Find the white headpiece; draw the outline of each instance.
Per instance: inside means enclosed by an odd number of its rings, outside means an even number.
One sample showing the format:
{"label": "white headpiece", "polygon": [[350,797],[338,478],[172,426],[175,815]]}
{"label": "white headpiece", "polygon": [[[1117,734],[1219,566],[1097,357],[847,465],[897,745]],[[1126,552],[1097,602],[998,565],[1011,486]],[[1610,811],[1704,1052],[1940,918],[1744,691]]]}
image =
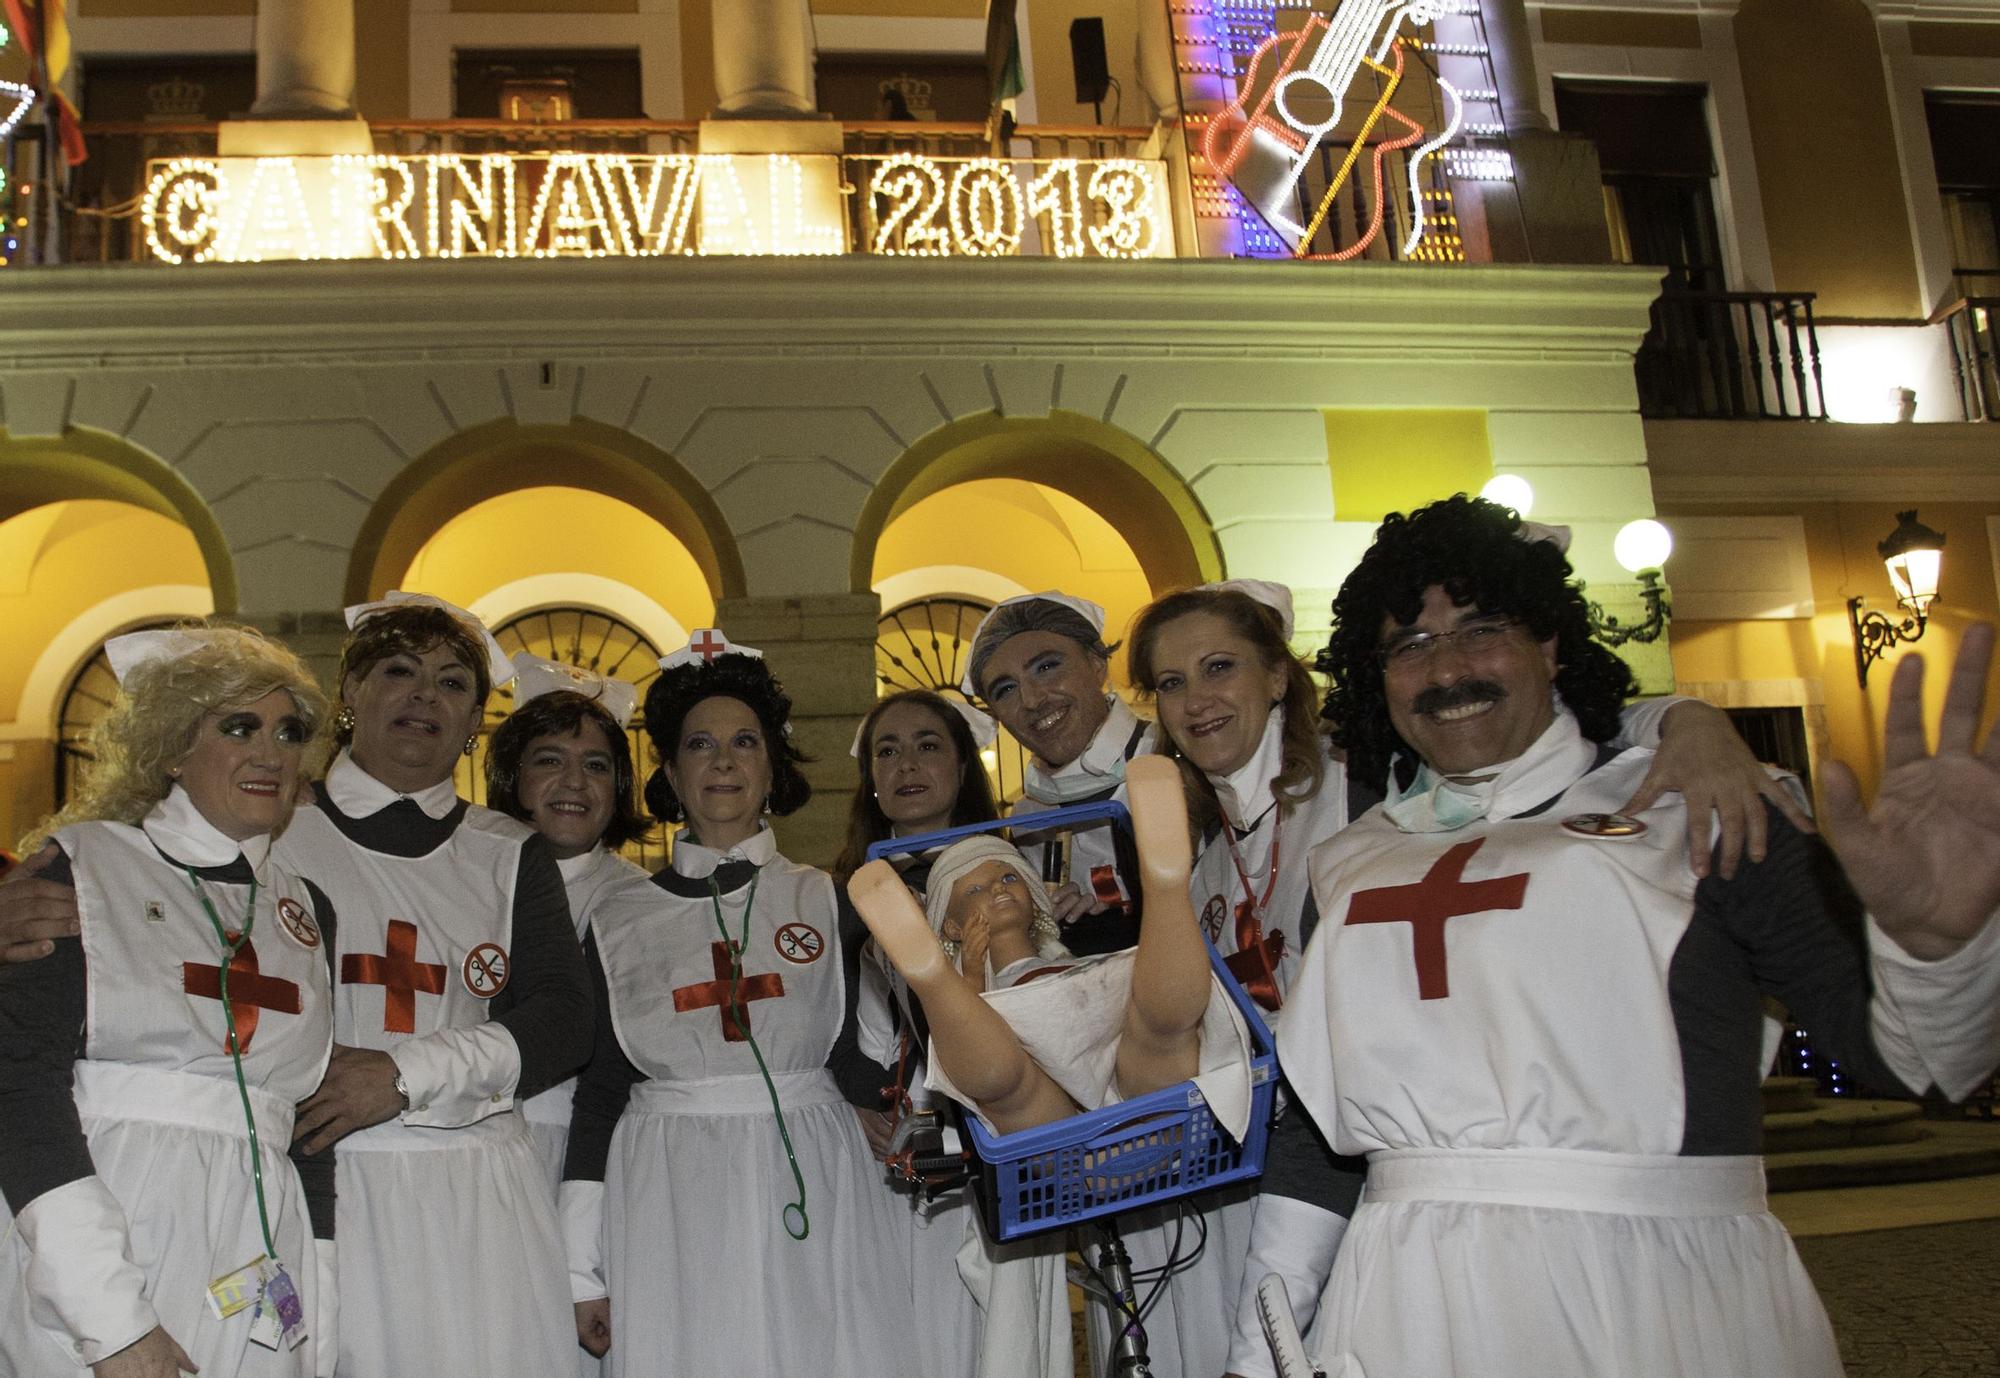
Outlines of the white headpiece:
{"label": "white headpiece", "polygon": [[129,633],[112,638],[105,643],[103,649],[115,678],[122,685],[128,673],[137,666],[151,662],[180,659],[202,648],[208,641],[198,635],[175,629],[155,629]]}
{"label": "white headpiece", "polygon": [[1201,585],[1200,589],[1206,591],[1232,591],[1240,593],[1273,610],[1280,617],[1282,638],[1289,642],[1294,630],[1294,612],[1292,592],[1289,586],[1275,581],[1247,578],[1238,578]]}
{"label": "white headpiece", "polygon": [[738,654],[762,659],[764,654],[760,649],[734,644],[720,628],[700,628],[692,633],[686,646],[660,659],[658,663],[661,670],[670,670],[682,665],[695,663],[708,664],[724,654]]}
{"label": "white headpiece", "polygon": [[372,617],[403,607],[424,606],[440,608],[476,632],[486,651],[489,677],[494,688],[506,684],[514,678],[514,669],[506,653],[481,620],[469,611],[435,596],[391,590],[380,600],[344,608],[345,625],[351,630]]}
{"label": "white headpiece", "polygon": [[572,691],[594,700],[623,728],[628,725],[637,702],[637,687],[628,681],[603,676],[584,668],[542,658],[523,651],[513,655],[512,665],[516,673],[515,704],[517,709],[537,697],[560,690]]}
{"label": "white headpiece", "polygon": [[1523,519],[1516,534],[1518,538],[1529,543],[1544,542],[1552,544],[1560,552],[1566,554],[1571,542],[1571,528],[1564,525],[1552,525]]}
{"label": "white headpiece", "polygon": [[[1077,598],[1052,589],[1038,593],[1018,595],[1004,600],[994,606],[976,627],[967,645],[970,651],[976,652],[980,638],[986,628],[1004,608],[1028,602],[1046,602],[1066,608],[1078,614],[1092,627],[1101,639],[1106,615],[1103,607],[1089,600]],[[973,682],[969,659],[968,667],[960,682],[959,688],[968,698],[977,696],[978,688]]]}
{"label": "white headpiece", "polygon": [[[976,746],[982,749],[992,745],[997,738],[998,728],[993,718],[964,702],[939,694],[940,698],[966,722]],[[863,740],[869,718],[865,715],[858,726],[849,753],[851,757],[860,758],[865,744]]]}

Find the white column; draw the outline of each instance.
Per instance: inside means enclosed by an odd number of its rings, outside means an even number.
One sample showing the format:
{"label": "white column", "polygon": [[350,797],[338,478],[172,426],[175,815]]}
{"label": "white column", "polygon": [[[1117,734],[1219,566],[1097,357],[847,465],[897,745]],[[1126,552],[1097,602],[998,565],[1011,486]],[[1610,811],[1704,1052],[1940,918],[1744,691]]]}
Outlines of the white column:
{"label": "white column", "polygon": [[250,114],[261,119],[352,118],[355,80],[354,0],[258,0],[256,20],[257,98]]}
{"label": "white column", "polygon": [[807,0],[720,0],[712,6],[713,59],[718,101],[715,116],[727,118],[808,118],[817,114],[813,65],[814,56]]}
{"label": "white column", "polygon": [[1510,135],[1530,130],[1545,131],[1553,127],[1540,105],[1531,31],[1524,0],[1480,0],[1483,22],[1506,127]]}
{"label": "white column", "polygon": [[1181,114],[1181,99],[1175,66],[1174,39],[1171,16],[1165,0],[1136,0],[1136,65],[1141,87],[1153,107],[1156,120],[1172,120]]}

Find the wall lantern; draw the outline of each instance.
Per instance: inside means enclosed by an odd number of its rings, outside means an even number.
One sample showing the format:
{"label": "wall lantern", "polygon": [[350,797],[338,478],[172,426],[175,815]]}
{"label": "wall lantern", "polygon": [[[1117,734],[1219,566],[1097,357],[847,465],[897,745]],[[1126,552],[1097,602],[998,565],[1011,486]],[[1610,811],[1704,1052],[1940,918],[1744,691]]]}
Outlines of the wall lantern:
{"label": "wall lantern", "polygon": [[1864,599],[1859,596],[1849,599],[1848,606],[1855,645],[1856,668],[1861,685],[1866,686],[1869,666],[1896,644],[1917,642],[1926,630],[1928,609],[1938,596],[1942,554],[1947,536],[1918,522],[1915,509],[1898,513],[1898,527],[1877,546],[1897,595],[1896,602],[1908,614],[1896,623],[1879,611],[1863,611]]}
{"label": "wall lantern", "polygon": [[1662,585],[1661,567],[1672,552],[1672,535],[1664,525],[1652,519],[1638,519],[1623,526],[1614,539],[1613,553],[1620,565],[1637,577],[1646,615],[1639,623],[1627,627],[1593,601],[1589,605],[1589,625],[1594,638],[1613,648],[1629,641],[1649,643],[1658,639],[1665,630],[1672,613]]}

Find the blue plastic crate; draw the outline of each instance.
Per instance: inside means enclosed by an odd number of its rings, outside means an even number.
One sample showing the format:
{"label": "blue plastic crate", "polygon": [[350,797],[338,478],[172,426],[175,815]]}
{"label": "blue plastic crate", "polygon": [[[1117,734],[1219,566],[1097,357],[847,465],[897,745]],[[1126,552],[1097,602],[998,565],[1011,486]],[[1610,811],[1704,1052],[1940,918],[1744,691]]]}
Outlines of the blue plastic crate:
{"label": "blue plastic crate", "polygon": [[[1261,1175],[1278,1081],[1274,1039],[1258,1010],[1209,942],[1210,965],[1245,1020],[1251,1040],[1251,1112],[1244,1140],[1237,1142],[1218,1123],[1193,1082],[1183,1082],[1128,1101],[1008,1135],[993,1135],[968,1115],[965,1124],[982,1167],[978,1194],[989,1233],[1003,1242],[1157,1204]],[[1124,806],[1111,801],[1044,811],[1013,821],[1025,831],[1040,832],[1108,818],[1130,826]],[[885,840],[870,847],[869,859],[929,850],[966,836],[1008,828],[1008,819],[924,836]]]}

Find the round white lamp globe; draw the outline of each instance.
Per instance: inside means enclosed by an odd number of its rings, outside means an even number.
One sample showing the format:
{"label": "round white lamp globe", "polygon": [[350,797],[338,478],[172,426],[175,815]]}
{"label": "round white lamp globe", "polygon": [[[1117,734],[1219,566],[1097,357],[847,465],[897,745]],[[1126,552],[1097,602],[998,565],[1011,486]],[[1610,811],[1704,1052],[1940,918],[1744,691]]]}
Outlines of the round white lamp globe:
{"label": "round white lamp globe", "polygon": [[1656,520],[1638,519],[1623,526],[1614,539],[1614,556],[1622,567],[1635,574],[1645,570],[1661,568],[1672,552],[1672,538],[1668,529]]}
{"label": "round white lamp globe", "polygon": [[1480,496],[1487,500],[1512,509],[1524,519],[1530,515],[1534,499],[1534,491],[1528,481],[1516,475],[1503,473],[1494,475],[1481,489]]}

